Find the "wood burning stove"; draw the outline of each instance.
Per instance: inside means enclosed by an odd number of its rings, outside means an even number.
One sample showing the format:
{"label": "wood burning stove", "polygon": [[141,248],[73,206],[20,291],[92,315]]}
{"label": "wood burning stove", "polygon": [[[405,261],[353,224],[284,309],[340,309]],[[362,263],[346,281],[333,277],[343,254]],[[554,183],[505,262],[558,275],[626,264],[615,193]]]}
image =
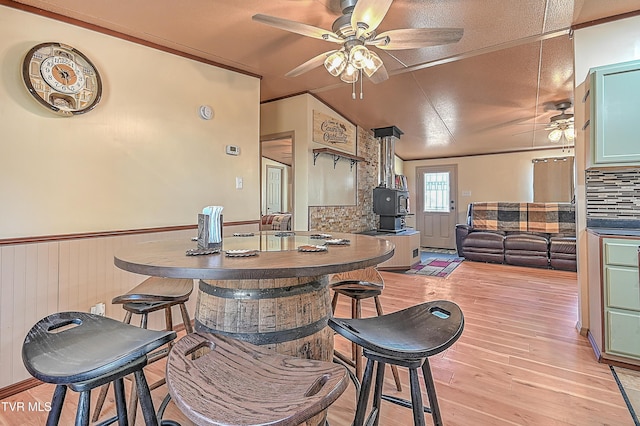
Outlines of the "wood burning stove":
{"label": "wood burning stove", "polygon": [[405,217],[409,212],[409,194],[406,188],[400,188],[396,187],[395,170],[394,166],[395,158],[395,140],[399,138],[404,133],[394,126],[374,129],[374,136],[380,139],[380,185],[373,190],[373,207],[374,213],[380,216],[379,231],[390,232],[398,232],[406,229],[406,224]]}

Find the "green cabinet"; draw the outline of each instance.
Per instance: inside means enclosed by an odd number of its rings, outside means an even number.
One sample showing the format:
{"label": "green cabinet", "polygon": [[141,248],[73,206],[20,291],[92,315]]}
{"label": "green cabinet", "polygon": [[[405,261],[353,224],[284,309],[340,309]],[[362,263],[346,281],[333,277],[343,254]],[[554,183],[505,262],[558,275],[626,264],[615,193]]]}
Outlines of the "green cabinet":
{"label": "green cabinet", "polygon": [[595,167],[604,166],[640,165],[640,133],[637,128],[640,124],[640,60],[592,68],[587,81],[587,93],[584,101],[590,103],[586,109],[587,121],[584,128],[590,145],[590,165]]}
{"label": "green cabinet", "polygon": [[638,261],[638,248],[640,244],[640,239],[602,238],[603,289],[605,353],[615,355],[640,359],[640,285]]}

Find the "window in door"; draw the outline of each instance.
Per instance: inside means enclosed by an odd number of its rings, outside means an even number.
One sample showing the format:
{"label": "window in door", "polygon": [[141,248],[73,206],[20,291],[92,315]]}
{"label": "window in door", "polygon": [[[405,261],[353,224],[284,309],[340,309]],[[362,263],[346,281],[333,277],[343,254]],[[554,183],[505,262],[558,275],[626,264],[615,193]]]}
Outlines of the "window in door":
{"label": "window in door", "polygon": [[424,173],[423,177],[424,187],[424,203],[423,212],[442,212],[446,213],[450,212],[450,185],[449,172],[437,172],[433,173]]}

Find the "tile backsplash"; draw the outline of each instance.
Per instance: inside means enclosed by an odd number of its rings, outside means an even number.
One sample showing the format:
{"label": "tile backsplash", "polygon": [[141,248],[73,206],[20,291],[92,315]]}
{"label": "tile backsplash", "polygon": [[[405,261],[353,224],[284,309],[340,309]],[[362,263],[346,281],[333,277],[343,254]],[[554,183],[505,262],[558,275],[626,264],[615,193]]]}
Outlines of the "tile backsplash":
{"label": "tile backsplash", "polygon": [[586,211],[587,225],[594,222],[613,221],[618,223],[633,222],[640,220],[640,168],[635,168],[600,169],[591,169],[586,171]]}

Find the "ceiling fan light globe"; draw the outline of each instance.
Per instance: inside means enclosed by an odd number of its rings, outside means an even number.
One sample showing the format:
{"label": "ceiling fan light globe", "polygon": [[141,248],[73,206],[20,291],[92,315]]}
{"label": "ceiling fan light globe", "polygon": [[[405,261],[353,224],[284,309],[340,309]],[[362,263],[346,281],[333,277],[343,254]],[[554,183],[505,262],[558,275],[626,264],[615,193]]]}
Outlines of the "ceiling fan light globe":
{"label": "ceiling fan light globe", "polygon": [[336,77],[340,75],[343,72],[347,65],[346,55],[342,51],[338,51],[328,56],[325,60],[324,65],[327,71],[332,75]]}
{"label": "ceiling fan light globe", "polygon": [[354,83],[358,81],[358,77],[359,73],[357,69],[350,63],[349,63],[341,74],[340,77],[341,80],[346,83]]}
{"label": "ceiling fan light globe", "polygon": [[369,51],[369,57],[367,60],[363,69],[367,76],[370,77],[383,65],[383,62],[379,56],[375,52]]}
{"label": "ceiling fan light globe", "polygon": [[555,143],[559,141],[561,138],[563,134],[563,131],[559,129],[555,129],[549,133],[548,138],[550,141]]}
{"label": "ceiling fan light globe", "polygon": [[565,130],[564,131],[564,135],[568,142],[572,143],[575,139],[574,129],[573,128],[569,128]]}
{"label": "ceiling fan light globe", "polygon": [[357,69],[363,69],[366,65],[367,60],[370,58],[370,53],[368,49],[363,45],[357,45],[350,49],[349,58],[349,62]]}

